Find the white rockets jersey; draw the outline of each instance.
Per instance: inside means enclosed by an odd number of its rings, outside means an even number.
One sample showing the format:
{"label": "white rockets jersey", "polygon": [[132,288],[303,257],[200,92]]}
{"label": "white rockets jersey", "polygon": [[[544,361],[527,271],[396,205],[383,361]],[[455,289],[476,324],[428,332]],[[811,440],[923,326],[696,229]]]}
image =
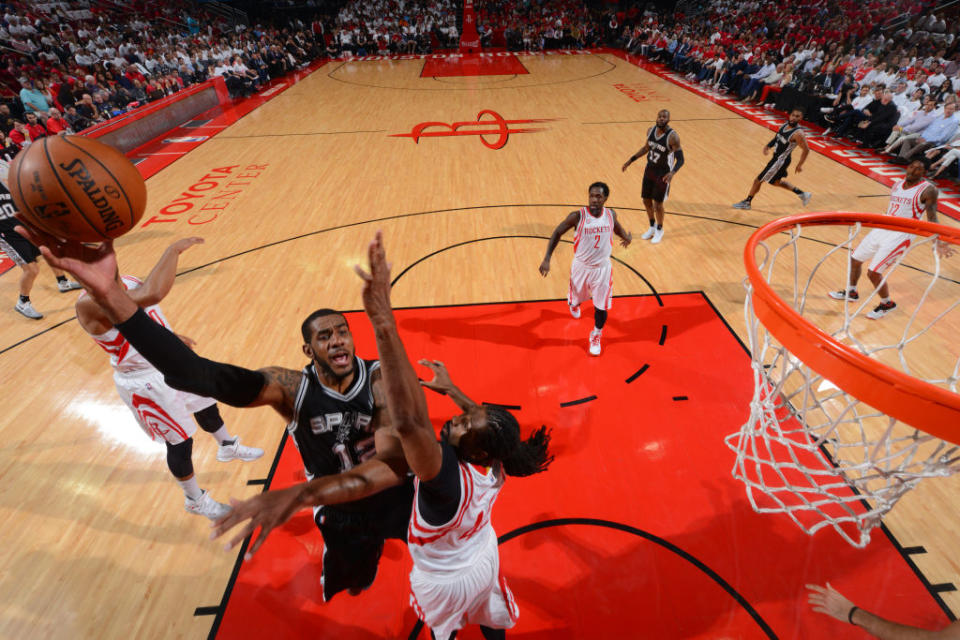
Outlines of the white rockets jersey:
{"label": "white rockets jersey", "polygon": [[923,192],[931,183],[922,180],[911,188],[903,189],[904,180],[901,179],[895,182],[891,190],[891,194],[887,212],[887,215],[916,219],[920,219],[924,211],[924,205],[920,200]]}
{"label": "white rockets jersey", "polygon": [[[129,373],[137,371],[154,370],[153,366],[130,344],[116,328],[112,327],[106,332],[98,335],[92,335],[93,340],[109,354],[111,366],[119,373]],[[158,324],[169,329],[170,325],[158,305],[152,305],[143,309]],[[135,289],[142,285],[142,281],[133,276],[124,275],[120,277],[127,289]],[[82,295],[86,295],[85,291]]]}
{"label": "white rockets jersey", "polygon": [[490,520],[492,508],[503,485],[502,471],[496,472],[488,467],[485,473],[469,463],[460,462],[461,498],[456,514],[447,524],[436,526],[428,524],[419,513],[419,497],[420,481],[416,478],[412,514],[408,530],[408,547],[415,566],[420,571],[449,576],[453,576],[473,566],[475,559],[482,556],[492,546],[496,550],[496,535]]}
{"label": "white rockets jersey", "polygon": [[593,217],[588,208],[584,207],[580,211],[580,220],[577,227],[574,239],[574,259],[589,266],[601,266],[610,259],[613,241],[613,231],[614,225],[613,210],[604,207],[602,213],[599,217]]}

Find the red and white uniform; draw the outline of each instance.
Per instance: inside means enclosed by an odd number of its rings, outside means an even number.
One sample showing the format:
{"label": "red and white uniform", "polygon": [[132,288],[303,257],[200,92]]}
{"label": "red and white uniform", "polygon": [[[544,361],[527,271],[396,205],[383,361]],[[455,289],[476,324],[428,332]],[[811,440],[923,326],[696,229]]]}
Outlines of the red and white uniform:
{"label": "red and white uniform", "polygon": [[[109,354],[111,365],[114,369],[114,382],[121,398],[134,415],[138,423],[148,436],[155,440],[176,444],[184,441],[195,433],[197,426],[192,414],[214,404],[216,400],[169,388],[162,376],[115,328],[111,327],[106,333],[92,336],[95,342]],[[153,320],[162,326],[171,327],[157,304],[143,309]],[[126,275],[121,278],[127,289],[135,289],[143,283],[135,277]]]}
{"label": "red and white uniform", "polygon": [[612,303],[612,264],[610,259],[613,243],[614,213],[611,209],[603,208],[601,215],[595,218],[587,207],[580,209],[580,218],[574,238],[574,258],[572,263],[568,299],[568,304],[575,308],[588,299],[592,299],[594,306],[602,310],[609,309]]}
{"label": "red and white uniform", "polygon": [[412,514],[408,532],[408,546],[414,565],[410,575],[411,591],[411,604],[417,614],[432,630],[437,639],[445,638],[469,623],[504,629],[512,627],[518,615],[518,610],[512,594],[500,572],[497,537],[490,520],[492,507],[503,485],[503,472],[488,468],[483,472],[473,465],[460,462],[461,496],[457,513],[448,523],[436,526],[428,524],[419,512],[420,479],[416,479]]}
{"label": "red and white uniform", "polygon": [[[868,269],[877,273],[881,273],[895,263],[909,248],[914,235],[909,233],[882,229],[872,229],[854,251],[851,257],[860,262],[869,262]],[[924,190],[932,184],[922,180],[911,188],[904,188],[902,179],[895,182],[891,190],[891,195],[887,215],[917,219],[921,219],[925,209],[920,200]]]}

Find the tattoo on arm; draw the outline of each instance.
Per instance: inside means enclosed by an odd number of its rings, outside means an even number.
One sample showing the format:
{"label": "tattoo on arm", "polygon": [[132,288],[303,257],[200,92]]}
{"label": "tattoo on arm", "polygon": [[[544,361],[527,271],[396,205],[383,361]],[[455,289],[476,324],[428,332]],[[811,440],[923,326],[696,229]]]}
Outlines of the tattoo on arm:
{"label": "tattoo on arm", "polygon": [[280,367],[268,367],[259,370],[265,375],[267,382],[262,393],[270,395],[269,404],[289,417],[292,417],[296,394],[302,378],[302,372]]}

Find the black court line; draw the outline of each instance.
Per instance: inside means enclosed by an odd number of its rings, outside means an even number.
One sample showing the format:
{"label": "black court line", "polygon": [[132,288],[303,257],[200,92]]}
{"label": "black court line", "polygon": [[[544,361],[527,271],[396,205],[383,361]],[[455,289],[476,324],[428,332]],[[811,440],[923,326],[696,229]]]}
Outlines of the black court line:
{"label": "black court line", "polygon": [[667,325],[662,325],[660,337],[658,343],[662,347],[665,343],[668,328]]}
{"label": "black court line", "polygon": [[957,589],[955,585],[951,583],[939,583],[931,585],[931,588],[938,593],[957,591]]}
{"label": "black court line", "polygon": [[688,396],[673,396],[672,399],[674,401],[686,401],[688,400]]}
{"label": "black court line", "polygon": [[[332,227],[324,228],[278,240],[222,257],[216,260],[176,273],[178,277],[258,251],[309,237],[373,223],[444,213],[515,207],[550,207],[578,209],[582,204],[537,204],[523,203],[519,204],[479,205],[398,214],[354,222]],[[760,225],[709,216],[672,211],[666,213],[676,216],[722,223],[754,229],[759,229]],[[75,320],[75,315],[7,347],[0,348],[0,355],[37,337],[53,329]],[[933,276],[930,271],[902,263],[899,267]],[[801,239],[827,246],[835,246],[835,244],[801,235]],[[616,210],[641,212],[645,214],[645,208],[621,206]],[[642,278],[639,272],[629,265],[615,257],[611,258],[632,270],[635,274]],[[940,279],[960,285],[960,281],[941,275]],[[738,341],[747,349],[741,339],[737,336]],[[571,243],[562,239],[561,242]],[[788,231],[782,232],[785,236]],[[737,334],[731,329],[732,334]]]}
{"label": "black court line", "polygon": [[586,403],[597,399],[597,395],[593,395],[571,401],[565,402],[560,403],[560,407],[564,408],[577,405]]}
{"label": "black court line", "polygon": [[856,197],[861,198],[868,198],[885,197],[889,197],[890,195],[888,192],[887,194],[883,194],[863,195],[859,195]]}
{"label": "black court line", "polygon": [[650,364],[644,364],[641,368],[624,381],[628,384],[632,383],[635,379],[644,373],[649,369]]}
{"label": "black court line", "polygon": [[911,547],[904,547],[902,550],[903,553],[909,555],[922,554],[927,553],[926,549],[922,546],[913,546]]}
{"label": "black court line", "polygon": [[[400,272],[391,282],[391,287],[396,285],[399,280],[412,269],[426,260],[446,251],[475,243],[493,240],[512,239],[525,239],[550,240],[548,236],[530,235],[503,235],[478,238],[453,244],[434,251],[414,261]],[[648,286],[657,300],[660,307],[664,306],[659,294],[650,282],[638,271],[630,265],[617,257],[611,255],[612,260],[628,268]],[[560,243],[573,244],[573,241],[561,239]]]}
{"label": "black court line", "polygon": [[[655,123],[655,120],[636,120],[632,121],[614,121],[592,122],[582,122],[581,125],[598,125],[621,124],[651,124]],[[730,117],[700,118],[679,119],[675,120],[671,119],[670,123],[681,122],[712,121],[735,120],[742,120],[743,118],[739,116],[734,116]]]}
{"label": "black court line", "polygon": [[481,404],[487,406],[509,410],[518,410],[518,411],[522,409],[521,405],[515,405],[498,403],[482,401]]}
{"label": "black court line", "polygon": [[268,480],[264,478],[262,479],[251,479],[246,482],[247,486],[252,486],[263,485],[265,486]]}
{"label": "black court line", "polygon": [[209,606],[205,607],[196,607],[193,616],[199,616],[214,615],[218,614],[220,610],[220,606]]}
{"label": "black court line", "polygon": [[[470,76],[428,76],[435,81],[445,84],[455,84],[455,83],[445,79],[448,78],[491,78],[491,82],[491,83],[502,82],[507,82],[515,79],[521,74],[488,74],[490,75]],[[473,88],[481,89],[490,88],[484,85],[483,85]],[[492,80],[494,78],[498,78],[496,80]]]}
{"label": "black court line", "polygon": [[210,138],[210,140],[235,139],[248,139],[257,138],[280,137],[322,136],[331,135],[341,135],[367,133],[383,133],[389,130],[356,130],[354,131],[339,131],[317,132],[296,133],[274,134],[258,134],[238,136],[220,135]]}

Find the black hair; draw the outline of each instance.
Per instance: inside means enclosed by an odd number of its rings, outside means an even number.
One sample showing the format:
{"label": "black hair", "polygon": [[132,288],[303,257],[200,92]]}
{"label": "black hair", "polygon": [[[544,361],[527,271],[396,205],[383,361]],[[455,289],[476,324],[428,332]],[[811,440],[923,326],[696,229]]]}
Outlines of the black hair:
{"label": "black hair", "polygon": [[330,315],[341,315],[346,323],[346,319],[340,311],[327,308],[319,309],[311,313],[303,322],[301,328],[303,339],[305,343],[309,343],[312,337],[311,332],[311,324],[318,318]]}
{"label": "black hair", "polygon": [[487,407],[487,418],[488,428],[480,431],[477,445],[488,453],[491,459],[501,461],[505,474],[519,477],[532,475],[546,470],[554,458],[549,452],[550,433],[544,425],[536,430],[525,441],[520,438],[519,424],[510,412],[498,407]]}
{"label": "black hair", "polygon": [[610,192],[609,186],[606,183],[598,181],[591,184],[589,188],[588,187],[588,192],[595,188],[600,188],[605,196],[603,197],[608,197]]}
{"label": "black hair", "polygon": [[798,105],[793,107],[790,112],[792,113],[794,112],[798,112],[800,113],[802,117],[806,114],[804,108]]}

